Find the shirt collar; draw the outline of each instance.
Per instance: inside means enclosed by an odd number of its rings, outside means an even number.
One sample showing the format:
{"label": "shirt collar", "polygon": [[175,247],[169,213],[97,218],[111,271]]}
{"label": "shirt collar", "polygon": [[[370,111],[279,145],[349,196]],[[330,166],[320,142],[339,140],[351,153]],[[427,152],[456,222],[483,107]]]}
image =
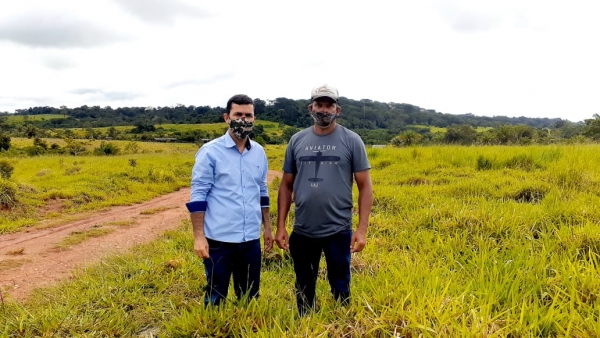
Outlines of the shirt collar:
{"label": "shirt collar", "polygon": [[[237,146],[231,135],[229,134],[229,130],[227,130],[225,136],[225,146],[228,148],[233,148],[231,147]],[[245,147],[248,151],[249,150],[251,149],[251,143],[249,138],[246,138],[246,142]]]}

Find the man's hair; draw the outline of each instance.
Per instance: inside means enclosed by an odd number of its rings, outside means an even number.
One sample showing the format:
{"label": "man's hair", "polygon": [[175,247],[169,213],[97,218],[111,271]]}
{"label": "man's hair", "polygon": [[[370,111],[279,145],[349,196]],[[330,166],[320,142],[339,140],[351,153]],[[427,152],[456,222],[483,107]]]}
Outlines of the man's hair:
{"label": "man's hair", "polygon": [[248,96],[243,94],[237,94],[230,98],[227,103],[226,110],[226,114],[229,114],[231,110],[233,102],[234,103],[240,105],[246,105],[251,104],[249,105],[254,105],[254,103],[252,99]]}

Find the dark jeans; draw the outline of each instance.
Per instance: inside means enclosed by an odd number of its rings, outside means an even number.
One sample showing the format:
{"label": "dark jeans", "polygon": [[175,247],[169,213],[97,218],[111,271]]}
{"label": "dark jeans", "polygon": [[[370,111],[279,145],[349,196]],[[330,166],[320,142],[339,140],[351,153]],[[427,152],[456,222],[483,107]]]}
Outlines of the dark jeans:
{"label": "dark jeans", "polygon": [[349,304],[350,296],[350,247],[352,232],[349,231],[322,238],[310,238],[294,232],[289,237],[290,253],[293,260],[296,277],[296,283],[295,283],[297,303],[300,315],[304,315],[309,310],[314,308],[316,299],[315,293],[321,255],[324,251],[327,267],[327,275],[333,296],[336,300],[340,301],[345,305]]}
{"label": "dark jeans", "polygon": [[207,280],[206,292],[204,300],[205,305],[211,304],[218,305],[225,301],[227,297],[231,276],[233,275],[234,288],[236,296],[238,300],[247,294],[249,299],[258,297],[259,293],[261,260],[260,239],[239,243],[230,243],[207,239],[209,246],[209,258],[204,260],[205,269]]}

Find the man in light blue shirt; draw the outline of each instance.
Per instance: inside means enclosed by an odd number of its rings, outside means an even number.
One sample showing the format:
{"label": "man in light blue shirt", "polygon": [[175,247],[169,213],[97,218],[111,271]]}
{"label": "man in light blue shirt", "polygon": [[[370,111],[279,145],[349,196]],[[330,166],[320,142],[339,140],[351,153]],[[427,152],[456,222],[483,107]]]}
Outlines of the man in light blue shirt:
{"label": "man in light blue shirt", "polygon": [[258,297],[259,293],[261,260],[260,239],[260,224],[264,224],[264,243],[266,252],[272,248],[273,238],[269,215],[269,202],[267,182],[268,161],[263,147],[249,138],[255,120],[253,100],[245,95],[235,95],[228,101],[224,118],[229,127],[224,135],[202,146],[197,153],[192,173],[191,198],[187,206],[190,212],[194,233],[194,251],[204,261],[207,283],[204,304],[218,305],[226,300],[231,276],[233,275],[234,289],[238,300],[246,295],[250,299]]}

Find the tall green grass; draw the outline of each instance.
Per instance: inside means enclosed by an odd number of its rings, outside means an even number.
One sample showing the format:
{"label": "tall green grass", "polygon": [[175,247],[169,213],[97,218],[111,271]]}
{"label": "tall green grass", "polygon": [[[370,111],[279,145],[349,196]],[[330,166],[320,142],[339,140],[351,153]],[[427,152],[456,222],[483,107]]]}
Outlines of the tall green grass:
{"label": "tall green grass", "polygon": [[[265,258],[260,299],[238,306],[233,301],[221,308],[207,309],[202,306],[204,274],[201,262],[193,253],[189,221],[160,240],[81,272],[78,278],[55,288],[39,290],[27,303],[7,301],[0,312],[0,321],[6,323],[5,334],[17,336],[131,336],[146,332],[159,332],[160,336],[265,337],[522,337],[594,337],[600,332],[599,313],[600,280],[598,276],[600,245],[600,174],[596,166],[600,161],[600,147],[593,145],[574,146],[504,147],[437,147],[390,149],[369,149],[375,197],[367,247],[352,258],[352,305],[342,308],[331,299],[323,265],[317,287],[319,310],[301,319],[296,314],[293,288],[294,276],[289,256],[277,250]],[[266,148],[272,161],[279,161],[284,151]],[[271,186],[272,200],[276,200],[276,183]],[[490,164],[482,168],[480,159],[486,159]]]}
{"label": "tall green grass", "polygon": [[[17,231],[24,227],[36,225],[40,220],[85,211],[95,210],[118,205],[128,205],[143,201],[189,186],[195,151],[186,150],[178,153],[174,146],[169,154],[159,153],[133,154],[118,156],[45,156],[10,159],[15,169],[10,181],[0,184],[0,197],[5,196],[9,207],[3,207],[0,216],[0,234]],[[46,206],[58,200],[62,206],[60,211],[46,211]],[[11,195],[6,193],[16,191]]]}

